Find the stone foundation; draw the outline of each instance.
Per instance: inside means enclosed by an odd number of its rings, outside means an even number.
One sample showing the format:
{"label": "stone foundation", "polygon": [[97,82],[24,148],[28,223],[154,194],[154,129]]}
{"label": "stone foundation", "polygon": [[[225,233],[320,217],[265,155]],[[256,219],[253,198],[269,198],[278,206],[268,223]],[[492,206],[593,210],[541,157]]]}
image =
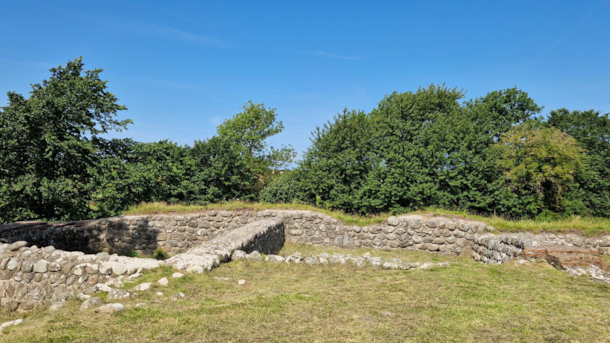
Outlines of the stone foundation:
{"label": "stone foundation", "polygon": [[[306,211],[268,210],[259,212],[247,211],[211,211],[198,214],[180,215],[128,216],[97,220],[61,223],[26,222],[0,226],[0,258],[0,306],[15,310],[30,310],[82,293],[109,291],[109,297],[131,296],[129,291],[111,288],[120,285],[125,278],[136,277],[144,270],[166,265],[190,272],[201,273],[231,260],[232,253],[236,250],[277,254],[285,242],[352,248],[362,247],[429,251],[450,254],[472,253],[475,260],[495,264],[505,263],[543,245],[573,247],[602,254],[610,252],[610,235],[589,238],[575,234],[492,234],[496,229],[481,222],[450,218],[409,215],[389,218],[385,223],[363,227],[348,225],[321,213]],[[156,248],[162,248],[174,256],[165,261],[119,256],[115,253],[129,254],[134,250],[141,254],[151,254]],[[569,265],[575,273],[580,273],[579,264],[560,256],[552,260],[556,264]],[[593,272],[607,278],[607,265],[601,265]]]}

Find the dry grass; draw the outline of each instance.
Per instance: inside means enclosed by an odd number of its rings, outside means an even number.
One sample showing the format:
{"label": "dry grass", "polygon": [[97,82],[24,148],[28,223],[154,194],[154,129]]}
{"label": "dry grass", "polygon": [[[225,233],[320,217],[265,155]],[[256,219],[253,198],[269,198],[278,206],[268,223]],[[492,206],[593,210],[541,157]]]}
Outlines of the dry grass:
{"label": "dry grass", "polygon": [[[375,251],[374,255],[399,257],[411,261],[451,261],[451,267],[411,271],[392,271],[343,265],[317,266],[237,262],[223,265],[209,273],[188,276],[178,280],[171,279],[168,287],[155,286],[154,292],[141,292],[137,299],[120,301],[131,308],[122,314],[107,315],[78,312],[78,300],[71,300],[66,308],[54,313],[44,311],[21,314],[0,312],[0,322],[25,317],[24,325],[7,328],[1,342],[311,342],[610,342],[610,286],[593,283],[583,278],[576,278],[543,264],[510,264],[494,266],[477,263],[466,257],[449,257],[433,254],[398,251],[386,252]],[[172,273],[172,269],[160,269],[147,274],[139,282],[153,282]],[[324,248],[287,245],[284,252],[298,250],[309,253],[330,251]],[[183,300],[171,301],[168,296],[180,290],[188,296]],[[155,291],[162,291],[167,295],[156,302]],[[237,286],[238,279],[248,280],[245,286]],[[356,255],[368,250],[342,251]],[[134,308],[135,303],[147,303],[145,308]]]}
{"label": "dry grass", "polygon": [[[594,218],[574,216],[555,220],[509,220],[496,216],[487,217],[473,214],[463,211],[448,210],[435,208],[428,208],[419,211],[411,212],[411,214],[433,215],[476,220],[485,222],[501,231],[522,232],[561,232],[578,231],[590,236],[599,234],[610,233],[610,218]],[[168,204],[161,202],[143,203],[132,207],[124,214],[139,214],[168,213],[172,211],[176,213],[194,213],[209,210],[239,210],[248,209],[256,211],[270,209],[297,210],[306,210],[324,213],[349,225],[355,225],[364,226],[384,222],[392,214],[386,213],[368,216],[351,215],[340,211],[322,209],[313,206],[295,203],[270,204],[264,203],[249,203],[236,201],[215,204],[201,205]]]}

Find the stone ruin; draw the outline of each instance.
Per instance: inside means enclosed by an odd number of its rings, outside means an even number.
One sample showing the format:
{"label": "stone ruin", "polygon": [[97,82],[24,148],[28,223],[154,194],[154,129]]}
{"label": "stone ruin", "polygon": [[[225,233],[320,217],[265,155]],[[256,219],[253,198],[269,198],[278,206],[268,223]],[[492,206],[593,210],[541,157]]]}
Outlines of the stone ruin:
{"label": "stone ruin", "polygon": [[[471,254],[474,259],[483,263],[502,264],[517,258],[521,261],[530,260],[542,260],[576,275],[588,274],[598,281],[610,283],[609,268],[598,256],[610,253],[610,236],[585,237],[575,233],[563,234],[495,233],[495,229],[482,222],[459,219],[413,215],[390,217],[385,223],[361,227],[348,225],[321,213],[307,211],[267,210],[258,212],[243,210],[239,211],[210,211],[200,214],[125,216],[105,219],[62,223],[24,222],[0,226],[0,306],[15,310],[33,310],[84,293],[109,291],[109,298],[122,298],[130,291],[113,288],[123,280],[138,277],[142,271],[167,266],[188,272],[201,273],[243,256],[237,254],[260,252],[268,255],[277,254],[285,242],[352,248],[359,247],[429,251],[444,254]],[[136,253],[142,256],[152,255],[159,248],[173,256],[165,260],[124,256]],[[377,261],[379,265],[407,269],[413,267],[394,261]]]}

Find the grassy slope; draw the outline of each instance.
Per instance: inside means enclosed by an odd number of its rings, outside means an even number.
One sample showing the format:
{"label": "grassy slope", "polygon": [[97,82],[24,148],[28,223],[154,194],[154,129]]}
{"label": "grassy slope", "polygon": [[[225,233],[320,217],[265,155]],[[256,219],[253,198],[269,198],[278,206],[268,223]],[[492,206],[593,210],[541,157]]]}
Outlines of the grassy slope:
{"label": "grassy slope", "polygon": [[[451,261],[451,267],[411,271],[391,271],[348,265],[317,266],[238,262],[223,265],[209,273],[188,276],[179,280],[170,279],[170,287],[155,286],[153,292],[141,292],[137,299],[120,301],[132,307],[122,314],[107,315],[78,312],[79,300],[70,300],[66,308],[54,313],[42,311],[23,314],[0,312],[0,322],[26,317],[23,325],[7,328],[0,342],[97,342],[102,341],[125,342],[302,342],[407,342],[411,341],[474,342],[547,341],[602,342],[610,339],[610,286],[593,283],[583,278],[574,278],[545,264],[510,264],[494,266],[477,263],[466,257],[449,257],[426,253],[373,251],[373,256],[400,257],[409,261]],[[172,273],[172,269],[160,269],[147,274],[137,282],[153,282]],[[321,252],[333,249],[287,245],[283,251]],[[184,300],[173,301],[167,296],[180,291],[188,295]],[[155,304],[155,291],[162,291],[167,295]],[[368,250],[360,249],[347,251],[353,254],[361,254]],[[237,286],[238,279],[248,280],[245,286]],[[132,308],[137,303],[146,303],[146,308]],[[384,315],[382,311],[392,312],[393,316]]]}
{"label": "grassy slope", "polygon": [[[470,219],[482,221],[502,231],[511,231],[515,232],[526,231],[539,232],[543,231],[556,232],[567,232],[571,230],[580,231],[588,235],[596,235],[604,233],[610,233],[610,219],[604,218],[583,218],[576,216],[568,218],[555,220],[507,220],[497,216],[485,217],[471,214],[464,211],[455,211],[431,208],[420,211],[412,212],[414,214],[437,215]],[[220,210],[227,210],[250,209],[254,210],[279,209],[308,210],[320,212],[342,221],[350,225],[358,225],[362,226],[384,222],[391,214],[385,213],[372,216],[351,215],[340,211],[327,210],[308,205],[287,203],[281,204],[247,203],[240,201],[206,205],[169,205],[161,202],[145,203],[132,207],[124,214],[139,214],[166,213],[171,210],[180,213],[193,213],[211,209]]]}

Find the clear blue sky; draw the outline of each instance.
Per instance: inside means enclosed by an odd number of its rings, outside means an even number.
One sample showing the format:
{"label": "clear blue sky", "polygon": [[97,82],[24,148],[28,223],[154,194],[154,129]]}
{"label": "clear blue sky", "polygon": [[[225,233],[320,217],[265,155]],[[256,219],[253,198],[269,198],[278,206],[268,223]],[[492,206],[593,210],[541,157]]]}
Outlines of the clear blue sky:
{"label": "clear blue sky", "polygon": [[344,108],[371,110],[384,95],[396,91],[416,90],[421,84],[440,83],[467,90],[467,98],[482,96],[489,91],[517,86],[527,92],[547,111],[557,108],[610,110],[610,1],[223,1],[143,1],[139,3],[123,1],[25,1],[1,1],[0,14],[0,106],[6,105],[6,91],[29,92],[29,85],[48,77],[48,69],[82,55],[87,69],[102,68],[111,91],[130,109],[120,115],[135,122],[123,135],[143,142],[168,138],[183,145],[212,136],[221,121],[234,115],[249,100],[276,108],[287,129],[273,140],[273,145],[292,144],[300,153],[308,147],[311,130],[329,120]]}

